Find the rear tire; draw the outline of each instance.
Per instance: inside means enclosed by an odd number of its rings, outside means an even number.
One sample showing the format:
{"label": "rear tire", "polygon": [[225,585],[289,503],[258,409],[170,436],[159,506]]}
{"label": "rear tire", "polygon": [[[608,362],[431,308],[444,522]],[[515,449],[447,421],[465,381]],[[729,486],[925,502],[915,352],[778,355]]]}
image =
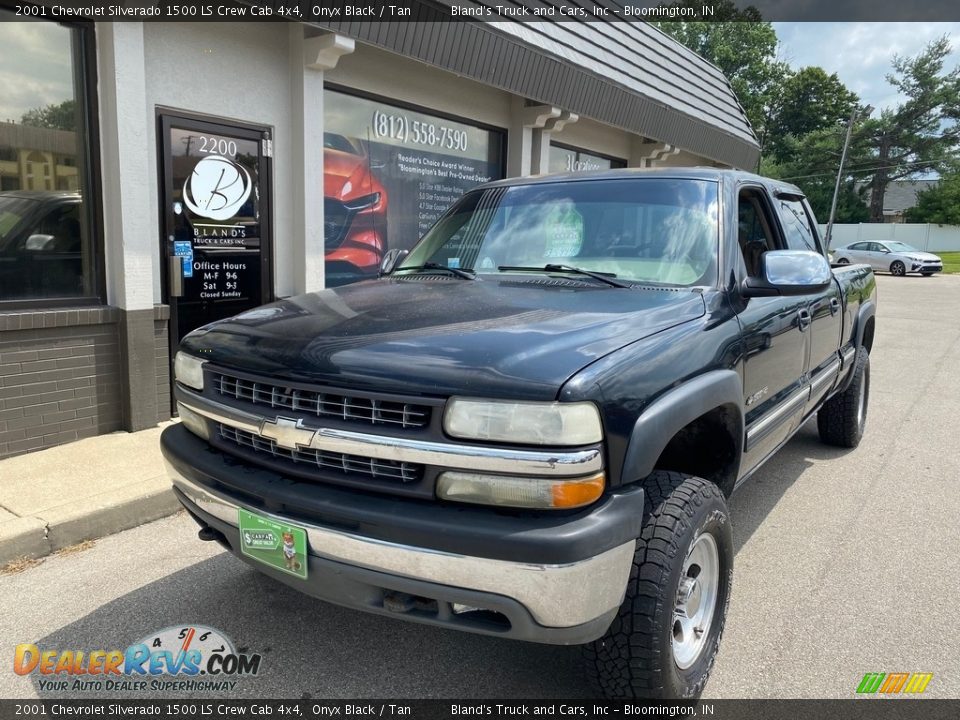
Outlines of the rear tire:
{"label": "rear tire", "polygon": [[890,271],[892,275],[899,276],[906,276],[906,268],[904,263],[900,261],[894,261],[890,267]]}
{"label": "rear tire", "polygon": [[857,353],[853,379],[845,391],[834,396],[823,405],[817,415],[818,430],[822,442],[839,447],[854,448],[858,446],[864,433],[868,407],[870,378],[869,355],[865,348],[861,347]]}
{"label": "rear tire", "polygon": [[718,652],[732,585],[733,551],[729,517],[722,492],[714,483],[678,472],[656,471],[645,482],[645,520],[621,609],[604,636],[583,648],[589,677],[597,694],[610,698],[640,698],[651,699],[696,698],[702,693]]}
{"label": "rear tire", "polygon": [[836,262],[836,264],[841,265],[846,265],[850,264],[848,259],[844,257],[845,258],[839,258]]}

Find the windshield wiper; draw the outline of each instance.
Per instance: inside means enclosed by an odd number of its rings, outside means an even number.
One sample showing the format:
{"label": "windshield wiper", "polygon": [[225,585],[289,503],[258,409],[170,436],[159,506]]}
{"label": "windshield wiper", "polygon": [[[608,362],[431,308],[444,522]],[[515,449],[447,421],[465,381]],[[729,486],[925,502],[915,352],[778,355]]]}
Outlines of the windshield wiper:
{"label": "windshield wiper", "polygon": [[434,262],[427,262],[418,266],[396,268],[400,270],[422,271],[420,270],[446,271],[464,279],[471,280],[476,280],[477,278],[471,269],[463,269],[450,267]]}
{"label": "windshield wiper", "polygon": [[615,287],[624,288],[631,288],[629,284],[616,280],[616,274],[596,272],[573,266],[562,264],[548,264],[543,266],[499,266],[498,271],[567,272],[587,276],[595,279]]}

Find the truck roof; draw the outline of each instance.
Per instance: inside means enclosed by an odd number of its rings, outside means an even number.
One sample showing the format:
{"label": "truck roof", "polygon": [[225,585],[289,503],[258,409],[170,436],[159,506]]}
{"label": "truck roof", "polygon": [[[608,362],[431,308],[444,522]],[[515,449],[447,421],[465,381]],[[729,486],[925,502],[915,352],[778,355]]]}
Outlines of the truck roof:
{"label": "truck roof", "polygon": [[763,185],[771,192],[782,192],[803,196],[804,194],[798,187],[789,183],[740,170],[700,166],[696,167],[644,168],[626,168],[568,173],[546,174],[509,178],[488,183],[480,187],[502,187],[563,182],[604,180],[632,178],[677,178],[716,181],[727,179],[735,182],[750,181]]}

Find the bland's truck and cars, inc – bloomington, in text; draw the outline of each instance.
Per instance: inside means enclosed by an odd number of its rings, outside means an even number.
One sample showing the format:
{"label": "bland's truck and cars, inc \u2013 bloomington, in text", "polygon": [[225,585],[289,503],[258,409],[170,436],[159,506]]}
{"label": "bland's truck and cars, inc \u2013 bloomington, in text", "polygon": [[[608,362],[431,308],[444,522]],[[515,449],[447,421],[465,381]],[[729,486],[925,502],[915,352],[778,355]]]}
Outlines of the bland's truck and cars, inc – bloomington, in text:
{"label": "bland's truck and cars, inc \u2013 bloomington, in text", "polygon": [[379,279],[290,298],[203,327],[185,336],[175,360],[175,395],[181,422],[163,431],[162,448],[179,500],[201,526],[200,538],[217,541],[265,574],[318,598],[348,607],[442,627],[542,643],[580,644],[596,691],[612,697],[670,698],[699,696],[716,657],[730,597],[734,551],[726,499],[814,415],[823,442],[852,449],[865,429],[876,303],[875,278],[864,264],[830,268],[810,207],[796,187],[745,173],[711,168],[613,171],[505,180],[467,191],[410,252],[387,250]]}

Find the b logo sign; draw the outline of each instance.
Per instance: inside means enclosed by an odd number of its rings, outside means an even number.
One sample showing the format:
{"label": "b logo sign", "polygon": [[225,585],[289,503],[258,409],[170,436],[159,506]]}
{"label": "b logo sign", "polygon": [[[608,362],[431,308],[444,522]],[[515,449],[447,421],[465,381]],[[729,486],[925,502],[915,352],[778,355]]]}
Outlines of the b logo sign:
{"label": "b logo sign", "polygon": [[209,155],[198,162],[184,183],[183,192],[184,203],[196,215],[215,220],[227,220],[235,216],[252,191],[252,182],[248,171],[242,166],[224,157],[217,155]]}

